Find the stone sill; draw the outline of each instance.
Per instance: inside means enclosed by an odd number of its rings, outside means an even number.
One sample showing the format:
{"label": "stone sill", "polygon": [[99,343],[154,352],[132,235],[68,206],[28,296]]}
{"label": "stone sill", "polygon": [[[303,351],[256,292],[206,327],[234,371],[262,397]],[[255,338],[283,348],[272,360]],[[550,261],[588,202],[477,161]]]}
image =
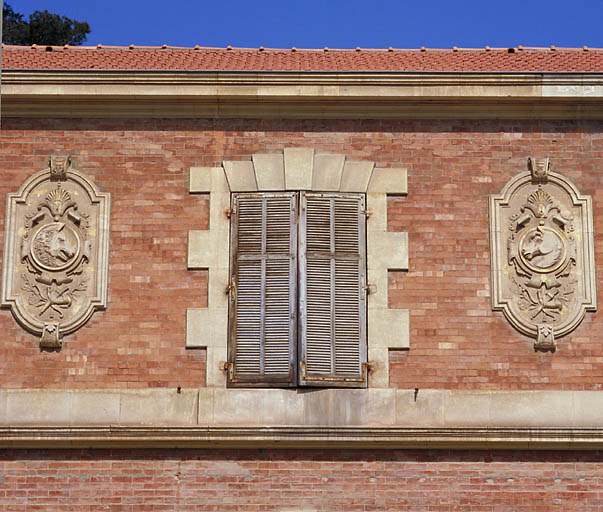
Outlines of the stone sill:
{"label": "stone sill", "polygon": [[268,425],[278,428],[365,428],[370,430],[409,428],[500,428],[545,429],[549,428],[598,429],[603,425],[603,391],[487,391],[422,389],[417,391],[385,388],[353,389],[231,389],[222,388],[174,389],[152,389],[0,389],[0,428],[27,427],[80,427],[99,425],[205,428],[224,427],[262,429]]}

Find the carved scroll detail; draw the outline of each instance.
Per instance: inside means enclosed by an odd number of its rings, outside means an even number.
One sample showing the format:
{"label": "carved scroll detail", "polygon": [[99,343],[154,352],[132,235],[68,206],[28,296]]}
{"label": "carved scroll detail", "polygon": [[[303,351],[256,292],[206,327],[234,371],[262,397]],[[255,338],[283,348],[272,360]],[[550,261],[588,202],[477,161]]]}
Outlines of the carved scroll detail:
{"label": "carved scroll detail", "polygon": [[100,193],[90,179],[73,169],[70,157],[49,157],[49,167],[28,179],[17,194],[9,194],[6,227],[2,298],[2,305],[10,308],[17,320],[28,330],[40,336],[40,346],[48,348],[60,348],[63,336],[76,330],[86,322],[95,310],[106,306],[108,253],[109,194]]}
{"label": "carved scroll detail", "polygon": [[550,171],[550,160],[530,158],[528,162],[529,172],[521,173],[507,183],[500,195],[490,197],[490,228],[492,267],[492,302],[494,310],[502,310],[512,325],[521,332],[536,339],[535,348],[539,350],[555,351],[555,339],[567,334],[579,324],[587,310],[596,310],[596,303],[591,200],[589,196],[581,196],[573,184],[561,175]]}

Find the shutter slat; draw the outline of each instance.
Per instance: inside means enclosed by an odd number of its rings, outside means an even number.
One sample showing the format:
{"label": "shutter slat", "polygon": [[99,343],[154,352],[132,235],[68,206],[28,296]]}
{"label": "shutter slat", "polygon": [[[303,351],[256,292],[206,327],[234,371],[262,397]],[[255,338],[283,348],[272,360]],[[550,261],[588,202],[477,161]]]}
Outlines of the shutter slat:
{"label": "shutter slat", "polygon": [[290,259],[270,260],[266,263],[265,322],[264,329],[265,374],[289,374],[290,366],[290,349],[289,345],[290,323],[291,314],[289,297],[290,273]]}
{"label": "shutter slat", "polygon": [[231,233],[231,266],[235,284],[231,297],[229,359],[233,364],[233,370],[229,375],[229,385],[283,386],[293,384],[296,335],[296,288],[297,272],[296,249],[297,240],[296,227],[296,196],[291,193],[281,194],[237,194],[233,196],[234,215]]}
{"label": "shutter slat", "polygon": [[306,385],[353,386],[366,386],[366,304],[362,287],[365,279],[365,244],[364,197],[358,194],[301,194],[305,205],[300,222],[300,280],[301,292],[300,301],[302,342],[301,383]]}
{"label": "shutter slat", "polygon": [[237,370],[243,373],[260,374],[260,348],[261,318],[259,305],[261,298],[261,283],[257,276],[261,274],[261,261],[246,261],[238,266],[238,279],[236,313],[237,322],[236,327],[236,350],[235,363]]}
{"label": "shutter slat", "polygon": [[330,290],[331,290],[331,260],[314,259],[307,262],[306,280],[307,302],[306,320],[307,324],[306,335],[306,369],[310,372],[320,374],[331,375],[331,353],[332,323]]}
{"label": "shutter slat", "polygon": [[351,260],[336,260],[335,305],[335,375],[352,375],[358,372],[360,365],[360,348],[359,344],[361,339],[360,322],[360,305],[358,261]]}

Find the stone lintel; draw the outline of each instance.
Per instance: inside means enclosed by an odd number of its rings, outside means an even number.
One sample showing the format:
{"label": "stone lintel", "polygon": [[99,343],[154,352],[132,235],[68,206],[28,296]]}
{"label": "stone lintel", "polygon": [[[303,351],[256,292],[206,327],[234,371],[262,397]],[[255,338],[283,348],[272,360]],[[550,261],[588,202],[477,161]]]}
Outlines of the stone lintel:
{"label": "stone lintel", "polygon": [[258,190],[255,175],[254,166],[252,161],[224,161],[223,164],[224,169],[227,178],[230,191],[235,192],[253,192]]}
{"label": "stone lintel", "polygon": [[343,170],[340,187],[340,192],[366,192],[370,181],[374,166],[374,162],[361,161],[357,162],[351,161],[346,161]]}
{"label": "stone lintel", "polygon": [[310,148],[284,148],[285,179],[285,190],[310,190],[312,186],[313,163],[314,157],[314,149]]}
{"label": "stone lintel", "polygon": [[327,154],[315,154],[314,159],[314,166],[312,180],[312,190],[319,191],[334,191],[336,192],[340,190],[341,178],[345,161],[345,155]]}
{"label": "stone lintel", "polygon": [[400,195],[407,194],[407,170],[402,168],[374,168],[367,191],[369,193],[378,193],[392,195]]}
{"label": "stone lintel", "polygon": [[281,191],[285,190],[285,177],[284,158],[282,153],[273,153],[269,154],[256,154],[252,155],[258,191]]}

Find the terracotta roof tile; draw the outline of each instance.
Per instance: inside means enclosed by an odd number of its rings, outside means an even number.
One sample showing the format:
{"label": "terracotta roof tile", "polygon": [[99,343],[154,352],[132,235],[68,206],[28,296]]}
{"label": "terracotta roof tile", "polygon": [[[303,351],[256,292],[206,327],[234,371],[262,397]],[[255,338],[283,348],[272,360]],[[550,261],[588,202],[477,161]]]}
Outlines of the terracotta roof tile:
{"label": "terracotta roof tile", "polygon": [[524,48],[492,49],[414,50],[326,50],[240,49],[145,47],[20,47],[3,45],[2,66],[5,70],[191,70],[218,71],[347,71],[368,72],[372,71],[463,72],[603,72],[603,49]]}

